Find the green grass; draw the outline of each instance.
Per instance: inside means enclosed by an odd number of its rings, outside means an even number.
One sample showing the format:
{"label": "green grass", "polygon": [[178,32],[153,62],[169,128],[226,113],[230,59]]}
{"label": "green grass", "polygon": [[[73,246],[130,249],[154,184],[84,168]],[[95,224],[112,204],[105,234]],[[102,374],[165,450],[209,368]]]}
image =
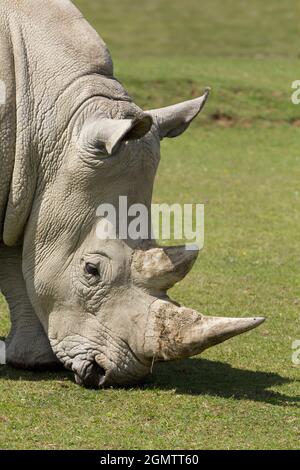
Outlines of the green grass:
{"label": "green grass", "polygon": [[268,0],[263,2],[259,0],[247,1],[249,0],[212,0],[208,2],[204,0],[135,0],[77,0],[73,2],[79,6],[94,27],[98,29],[114,55],[125,58],[152,57],[159,58],[164,61],[168,57],[176,58],[190,55],[196,60],[201,56],[225,57],[253,57],[257,58],[280,57],[298,57],[300,52],[299,41],[299,2],[295,0]]}
{"label": "green grass", "polygon": [[[165,105],[200,94],[207,84],[214,88],[206,109],[186,134],[180,138],[163,142],[162,151],[163,156],[155,187],[154,202],[205,202],[205,246],[191,274],[170,293],[182,303],[212,315],[266,315],[269,319],[262,327],[205,352],[202,356],[180,362],[157,365],[145,384],[132,389],[112,389],[95,392],[80,388],[74,384],[69,373],[38,374],[16,371],[7,367],[0,367],[0,448],[19,449],[73,449],[78,448],[103,449],[198,449],[299,448],[300,430],[300,393],[299,367],[292,364],[292,342],[300,337],[299,319],[300,303],[299,267],[300,257],[299,233],[300,229],[300,167],[299,134],[300,106],[292,106],[290,99],[292,81],[299,79],[298,2],[273,0],[265,1],[180,1],[76,0],[78,4],[109,44],[115,59],[116,73],[140,106],[147,108]],[[0,335],[7,335],[8,321],[4,302],[0,300]]]}

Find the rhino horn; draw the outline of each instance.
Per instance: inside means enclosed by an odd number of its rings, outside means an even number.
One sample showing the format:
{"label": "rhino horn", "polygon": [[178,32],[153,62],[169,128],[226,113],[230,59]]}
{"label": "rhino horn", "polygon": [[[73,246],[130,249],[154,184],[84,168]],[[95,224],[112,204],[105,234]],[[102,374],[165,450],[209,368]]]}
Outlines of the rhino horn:
{"label": "rhino horn", "polygon": [[195,311],[184,307],[179,307],[168,301],[160,300],[156,300],[150,308],[144,346],[144,352],[147,358],[157,361],[162,361],[178,359],[195,355],[214,345],[221,343],[230,338],[255,328],[265,321],[264,317],[248,318],[208,317],[202,315]]}
{"label": "rhino horn", "polygon": [[211,89],[207,87],[204,94],[200,97],[167,107],[148,111],[147,113],[151,116],[158,127],[161,139],[168,137],[172,138],[180,135],[188,128],[190,124],[203,108],[208,98]]}
{"label": "rhino horn", "polygon": [[184,278],[191,269],[197,258],[199,253],[198,247],[192,247],[180,246],[178,247],[155,247],[145,251],[141,250],[137,250],[134,255],[132,265],[132,276],[136,284],[145,288],[153,292],[158,292],[165,291]]}
{"label": "rhino horn", "polygon": [[86,151],[93,154],[106,154],[111,155],[118,149],[120,144],[124,141],[131,140],[138,140],[148,133],[151,127],[153,122],[150,115],[145,114],[144,116],[134,119],[114,119],[98,118],[94,117],[86,122],[82,130],[80,137],[80,146]]}

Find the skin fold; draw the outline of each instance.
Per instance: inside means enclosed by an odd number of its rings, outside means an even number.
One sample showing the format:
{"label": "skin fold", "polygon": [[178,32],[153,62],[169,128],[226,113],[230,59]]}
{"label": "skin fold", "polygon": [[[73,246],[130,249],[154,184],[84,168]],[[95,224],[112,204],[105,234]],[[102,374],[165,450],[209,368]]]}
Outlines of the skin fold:
{"label": "skin fold", "polygon": [[12,327],[6,342],[7,362],[15,367],[28,368],[48,368],[62,365],[74,372],[77,383],[93,388],[134,382],[149,373],[154,361],[171,360],[196,354],[211,346],[259,325],[263,318],[237,319],[206,317],[172,302],[167,295],[167,290],[187,275],[198,255],[197,251],[187,251],[184,247],[160,248],[154,242],[129,239],[101,240],[97,237],[96,211],[100,204],[109,203],[118,208],[119,196],[127,196],[129,206],[137,203],[146,205],[150,213],[153,185],[160,158],[160,143],[163,138],[173,138],[182,134],[202,109],[208,96],[208,90],[199,98],[157,110],[144,111],[134,104],[121,84],[114,78],[112,61],[106,45],[69,0],[0,0],[0,79],[6,86],[6,103],[0,107],[0,287],[9,305]]}

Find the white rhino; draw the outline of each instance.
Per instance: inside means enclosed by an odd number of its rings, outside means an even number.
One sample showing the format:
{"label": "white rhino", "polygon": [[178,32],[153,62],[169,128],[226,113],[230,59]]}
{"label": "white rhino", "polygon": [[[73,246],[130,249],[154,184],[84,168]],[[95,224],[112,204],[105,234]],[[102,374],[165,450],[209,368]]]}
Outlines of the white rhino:
{"label": "white rhino", "polygon": [[69,0],[0,0],[0,79],[6,90],[6,101],[0,107],[0,287],[9,305],[11,320],[11,331],[6,341],[7,361],[12,366],[29,369],[48,368],[61,364],[74,371],[77,382],[88,387],[95,387],[132,382],[148,374],[155,361],[170,360],[194,355],[213,345],[258,326],[264,318],[242,318],[238,319],[206,317],[190,309],[178,306],[167,297],[167,290],[186,275],[197,257],[197,251],[186,251],[184,247],[162,248],[150,243],[146,245],[133,240],[99,240],[96,234],[96,210],[100,203],[109,202],[117,207],[119,195],[128,195],[128,204],[143,203],[150,209],[154,179],[160,157],[160,140],[166,137],[176,137],[185,131],[204,105],[208,93],[197,99],[158,110],[145,112],[135,105],[119,82],[114,78],[112,60],[105,44]]}

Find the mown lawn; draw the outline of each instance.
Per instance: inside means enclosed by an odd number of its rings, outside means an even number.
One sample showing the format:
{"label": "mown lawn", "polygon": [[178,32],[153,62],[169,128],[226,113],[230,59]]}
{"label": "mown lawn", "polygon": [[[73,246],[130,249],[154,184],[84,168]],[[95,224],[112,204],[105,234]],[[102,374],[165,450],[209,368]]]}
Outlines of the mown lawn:
{"label": "mown lawn", "polygon": [[[165,105],[200,94],[206,85],[212,86],[213,94],[203,114],[180,139],[164,141],[154,197],[155,202],[205,202],[205,246],[192,272],[171,294],[178,300],[206,314],[242,316],[266,315],[269,320],[256,331],[245,334],[206,352],[201,356],[181,362],[157,365],[145,384],[132,389],[86,390],[75,385],[70,373],[37,374],[15,371],[7,367],[0,367],[0,448],[11,449],[142,449],[197,449],[300,448],[300,367],[292,364],[292,342],[300,337],[300,284],[299,280],[300,258],[300,149],[300,106],[291,105],[291,82],[299,78],[298,4],[296,0],[241,1],[201,0],[170,1],[104,0],[76,0],[78,4],[108,43],[114,56],[116,73],[138,103],[146,109]],[[8,321],[4,301],[0,301],[0,336],[8,333]]]}

